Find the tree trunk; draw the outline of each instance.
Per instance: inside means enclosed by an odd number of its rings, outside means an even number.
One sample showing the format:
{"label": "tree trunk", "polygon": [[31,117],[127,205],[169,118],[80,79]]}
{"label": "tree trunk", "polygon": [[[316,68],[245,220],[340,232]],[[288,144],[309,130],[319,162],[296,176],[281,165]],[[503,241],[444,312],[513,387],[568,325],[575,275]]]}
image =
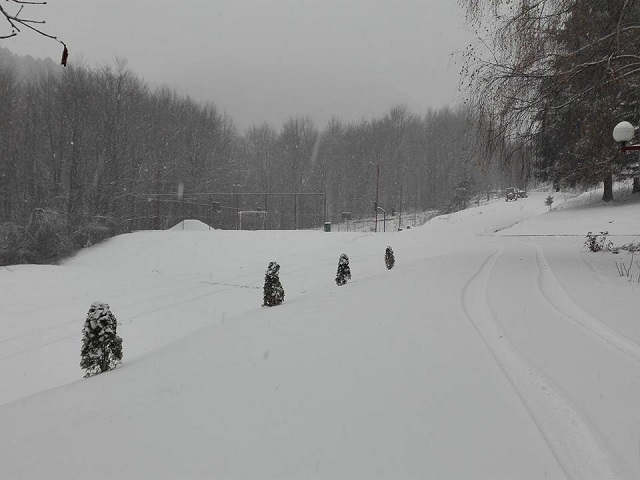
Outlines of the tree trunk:
{"label": "tree trunk", "polygon": [[611,174],[607,174],[603,180],[604,184],[604,191],[603,195],[602,200],[607,202],[612,201],[613,201],[613,177]]}
{"label": "tree trunk", "polygon": [[632,193],[640,193],[640,177],[634,177],[633,180],[633,188]]}

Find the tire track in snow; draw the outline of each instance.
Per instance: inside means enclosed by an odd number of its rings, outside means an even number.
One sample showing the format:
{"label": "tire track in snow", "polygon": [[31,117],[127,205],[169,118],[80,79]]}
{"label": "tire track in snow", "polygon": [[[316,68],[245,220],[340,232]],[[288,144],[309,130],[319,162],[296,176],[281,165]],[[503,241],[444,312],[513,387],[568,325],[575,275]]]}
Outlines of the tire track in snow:
{"label": "tire track in snow", "polygon": [[[82,327],[84,320],[82,319],[75,319],[30,331],[13,336],[0,339],[0,344],[7,343],[42,334],[42,333],[54,330],[66,328],[73,325]],[[167,297],[167,293],[163,293],[139,300],[118,305],[118,309],[125,309],[140,304],[147,303],[147,304],[159,299],[163,299]],[[201,285],[190,286],[185,288],[171,290],[171,293],[177,293],[190,292],[197,288],[203,288],[207,286],[202,284],[203,282],[197,282]],[[33,312],[40,313],[43,309],[42,305],[40,307],[29,309]],[[205,282],[214,285],[228,285],[226,284],[218,284],[209,282]],[[145,289],[140,292],[145,292],[150,289]],[[244,287],[248,289],[253,287]]]}
{"label": "tire track in snow", "polygon": [[[8,337],[0,339],[0,344],[6,343],[41,334],[45,332],[69,327],[71,325],[83,325],[84,319],[74,319],[67,321]],[[140,304],[151,303],[156,300],[167,298],[167,293],[164,292],[159,294],[157,293],[151,296],[118,305],[118,309],[125,309]],[[161,289],[168,289],[170,293],[188,293],[197,288],[205,288],[204,282],[198,282],[198,285],[191,285],[187,287],[179,288],[175,288],[175,284]],[[44,309],[42,305],[25,310],[21,310],[15,313],[23,314],[26,313],[40,313]],[[124,296],[132,296],[159,289],[155,287],[151,287],[135,291]]]}
{"label": "tire track in snow", "polygon": [[[124,297],[135,297],[135,300],[119,304],[117,308],[123,310],[139,305],[153,304],[156,300],[167,300],[168,293],[156,293],[160,289],[164,290],[168,289],[170,294],[190,294],[195,290],[216,286],[231,287],[181,299],[150,309],[131,315],[128,319],[140,318],[153,313],[201,299],[211,295],[228,291],[234,288],[261,290],[262,286],[263,265],[253,264],[247,267],[247,271],[225,278],[219,281],[200,280],[185,287],[178,287],[174,284],[160,288],[156,286],[140,289]],[[83,325],[84,319],[74,319],[5,338],[0,338],[0,344],[9,343],[37,336],[49,331],[62,330],[74,325]],[[68,335],[41,343],[42,347],[80,335],[82,333],[75,333],[72,335]],[[29,313],[39,313],[43,307],[31,307],[15,312],[20,314]],[[0,360],[38,348],[38,344],[31,348],[1,356]],[[298,268],[291,270],[287,270],[286,275],[304,272],[307,268]],[[141,293],[153,292],[152,295],[139,298]],[[237,282],[249,279],[251,283],[243,284]],[[362,237],[350,239],[347,243],[355,241]],[[324,262],[328,265],[335,263],[331,262]],[[164,272],[156,271],[158,273],[165,274]],[[362,236],[370,236],[368,233]]]}
{"label": "tire track in snow", "polygon": [[[250,289],[261,289],[261,286],[248,285],[233,283],[229,283],[246,278],[253,278],[257,275],[254,271],[240,274],[219,282],[207,281],[198,281],[186,287],[177,287],[173,284],[162,289],[169,289],[171,294],[179,298],[160,305],[126,317],[125,320],[137,319],[167,309],[231,290],[235,288]],[[79,326],[79,330],[72,334],[54,338],[50,337],[44,341],[35,341],[33,346],[1,356],[0,360],[43,347],[72,338],[81,336],[81,329],[85,319],[81,318],[63,322],[39,329],[0,339],[0,344],[15,342],[41,335],[46,332],[68,329],[74,325]],[[117,305],[119,310],[126,310],[138,305],[152,305],[159,300],[167,299],[168,294],[163,292]],[[225,288],[211,290],[194,296],[195,290],[210,288],[210,286],[220,286]],[[156,288],[145,288],[126,295],[126,297],[134,297],[141,292],[152,291]],[[43,308],[31,309],[36,312]]]}
{"label": "tire track in snow", "polygon": [[602,323],[586,312],[570,298],[563,288],[548,264],[541,247],[535,244],[529,244],[535,248],[535,256],[538,269],[537,288],[542,299],[564,318],[578,325],[619,351],[632,360],[640,364],[640,346],[636,343]]}
{"label": "tire track in snow", "polygon": [[[129,320],[138,318],[142,318],[149,315],[166,309],[193,302],[214,295],[226,292],[233,289],[233,287],[227,287],[216,290],[213,290],[200,295],[179,300],[144,311],[140,313],[128,316],[125,320]],[[35,345],[0,356],[0,361],[22,354],[37,350],[53,344],[75,338],[80,338],[83,332],[79,331],[72,334],[54,338],[43,342],[39,342]],[[61,328],[69,324],[63,324],[46,330],[52,330],[56,328]]]}
{"label": "tire track in snow", "polygon": [[[175,299],[130,315],[122,321],[141,320],[157,312],[204,299],[211,296],[221,294],[236,289],[262,289],[262,286],[246,284],[229,283],[242,279],[259,277],[261,282],[262,270],[249,271],[232,277],[225,281],[218,282],[200,281],[196,284],[176,290],[180,294]],[[36,340],[23,343],[33,343],[27,347],[6,353],[0,357],[0,361],[23,354],[41,349],[57,343],[82,337],[81,326],[85,320],[74,320],[16,336],[4,339],[0,343],[29,339],[48,331],[59,331],[59,336]],[[144,299],[126,303],[117,307],[122,310],[141,304],[148,305],[154,305],[153,300],[167,298],[167,294],[163,293]],[[65,336],[61,330],[69,328],[74,324],[79,324],[81,329]],[[223,287],[193,296],[194,291],[212,286]],[[287,270],[287,274],[304,272],[306,268]],[[192,293],[190,296],[182,295]]]}
{"label": "tire track in snow", "polygon": [[78,321],[74,319],[74,320],[69,321],[36,330],[17,335],[12,337],[8,337],[0,340],[0,344],[7,343],[13,341],[19,340],[24,338],[36,335],[49,331],[67,327],[71,325],[77,325]]}
{"label": "tire track in snow", "polygon": [[489,350],[535,424],[567,477],[572,480],[609,480],[622,478],[612,468],[609,455],[603,450],[594,434],[566,398],[559,393],[534,369],[522,358],[507,339],[490,311],[487,300],[487,287],[497,260],[505,249],[501,248],[487,257],[476,273],[467,281],[462,292],[462,306],[467,318]]}
{"label": "tire track in snow", "polygon": [[[147,307],[136,313],[132,313],[121,321],[143,320],[148,316],[164,310],[201,300],[207,297],[224,293],[235,289],[262,290],[263,265],[253,264],[245,268],[244,272],[230,276],[220,281],[211,281],[201,280],[186,287],[177,288],[173,285],[164,288],[173,288],[172,293],[178,293],[173,300],[169,299],[167,293],[159,293],[117,305],[119,310],[130,309],[135,306],[142,305]],[[31,343],[26,348],[22,344],[14,351],[4,346],[4,355],[0,356],[0,361],[23,354],[41,349],[57,343],[81,337],[81,329],[84,319],[78,319],[65,322],[0,340],[0,344],[16,342]],[[298,274],[307,271],[307,266],[285,270],[286,275]],[[73,333],[65,335],[64,331],[74,326],[79,324],[79,329]],[[205,289],[212,286],[220,288],[193,295],[198,290]],[[55,336],[51,335],[46,338],[36,338],[46,332],[59,333]],[[334,261],[326,260],[325,265],[335,265]],[[242,280],[251,280],[251,283],[241,284]],[[149,287],[139,291],[145,292],[152,291]],[[155,304],[155,300],[161,300],[160,306]],[[363,280],[362,279],[354,279],[351,283]],[[149,309],[148,305],[156,305]],[[130,293],[128,297],[135,295]],[[257,300],[256,305],[260,305]]]}
{"label": "tire track in snow", "polygon": [[[84,319],[75,319],[47,327],[0,340],[0,344],[21,341],[25,343],[34,343],[35,345],[0,356],[0,360],[12,357],[19,354],[27,352],[82,335],[81,329],[84,323]],[[127,320],[144,316],[168,308],[200,299],[210,295],[223,292],[229,290],[229,288],[223,288],[225,289],[212,291],[194,297],[194,296],[157,307],[153,309],[129,316]],[[31,338],[39,336],[47,332],[59,331],[71,328],[72,326],[76,331],[72,334],[66,335],[61,337],[59,336],[38,341],[28,340]],[[118,309],[125,309],[144,302],[138,301],[127,304],[119,305]],[[190,288],[182,289],[179,293],[188,293],[195,289],[204,287],[204,285],[198,285]],[[166,298],[166,293],[152,298],[143,303],[153,304],[152,300]],[[3,349],[7,350],[6,345]]]}

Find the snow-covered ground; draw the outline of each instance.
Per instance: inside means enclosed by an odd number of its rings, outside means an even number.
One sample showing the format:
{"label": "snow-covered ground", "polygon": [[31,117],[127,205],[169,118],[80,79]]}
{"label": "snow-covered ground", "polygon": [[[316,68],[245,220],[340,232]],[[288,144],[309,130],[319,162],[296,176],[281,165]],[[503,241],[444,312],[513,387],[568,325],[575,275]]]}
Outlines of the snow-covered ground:
{"label": "snow-covered ground", "polygon": [[[616,246],[640,240],[640,201],[629,196],[611,205],[600,204],[598,194],[586,194],[566,200],[557,194],[552,212],[543,204],[547,193],[535,192],[516,202],[499,201],[433,219],[421,227],[389,234],[288,231],[218,231],[192,221],[165,232],[147,231],[120,236],[83,251],[60,266],[13,266],[0,269],[0,479],[543,479],[640,479],[640,269],[629,253],[592,253],[582,249],[587,231],[607,231]],[[108,302],[119,322],[125,358],[117,370],[84,380],[79,366],[82,322],[92,301]],[[273,259],[281,264],[280,277],[286,293],[285,304],[272,308],[261,308],[264,271]],[[333,283],[340,253],[349,254],[353,280],[340,288]],[[395,269],[384,268],[385,246],[395,249]],[[632,265],[633,279],[618,276],[616,262]]]}

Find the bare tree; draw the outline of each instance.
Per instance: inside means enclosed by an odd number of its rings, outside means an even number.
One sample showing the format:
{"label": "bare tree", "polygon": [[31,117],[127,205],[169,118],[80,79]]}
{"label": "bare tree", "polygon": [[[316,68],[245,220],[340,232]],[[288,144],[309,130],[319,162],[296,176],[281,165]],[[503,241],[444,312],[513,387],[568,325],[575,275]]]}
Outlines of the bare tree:
{"label": "bare tree", "polygon": [[250,161],[251,179],[248,183],[256,185],[262,192],[270,192],[274,191],[273,182],[273,166],[275,159],[277,147],[278,133],[275,128],[265,123],[251,126],[246,133],[247,155]]}

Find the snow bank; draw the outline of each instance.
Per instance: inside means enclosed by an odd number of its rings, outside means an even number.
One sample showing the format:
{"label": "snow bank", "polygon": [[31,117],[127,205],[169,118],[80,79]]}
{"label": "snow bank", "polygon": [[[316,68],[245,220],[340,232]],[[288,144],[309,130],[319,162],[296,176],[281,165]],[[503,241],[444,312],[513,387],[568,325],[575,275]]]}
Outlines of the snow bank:
{"label": "snow bank", "polygon": [[168,230],[181,230],[194,231],[211,230],[211,227],[205,223],[199,220],[189,219],[185,219],[172,227]]}

